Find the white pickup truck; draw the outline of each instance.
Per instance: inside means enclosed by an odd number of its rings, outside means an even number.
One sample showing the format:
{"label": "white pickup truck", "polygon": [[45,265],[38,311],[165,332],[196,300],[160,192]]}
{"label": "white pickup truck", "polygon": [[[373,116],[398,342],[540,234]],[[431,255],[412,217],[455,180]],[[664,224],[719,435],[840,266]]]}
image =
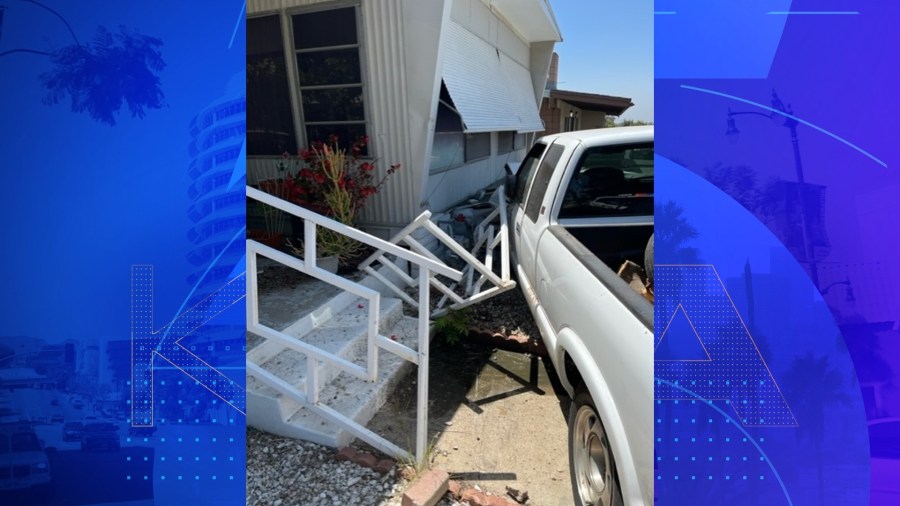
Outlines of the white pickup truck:
{"label": "white pickup truck", "polygon": [[569,414],[569,462],[576,505],[653,505],[653,304],[617,275],[616,270],[628,259],[643,267],[645,252],[653,232],[653,126],[602,129],[555,134],[537,140],[515,173],[507,166],[514,263],[519,281],[562,384],[573,398]]}

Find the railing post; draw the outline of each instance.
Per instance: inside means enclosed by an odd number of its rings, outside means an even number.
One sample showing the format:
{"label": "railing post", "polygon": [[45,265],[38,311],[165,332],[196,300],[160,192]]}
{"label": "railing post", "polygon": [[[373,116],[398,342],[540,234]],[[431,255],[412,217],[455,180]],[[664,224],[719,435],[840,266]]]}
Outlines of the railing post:
{"label": "railing post", "polygon": [[304,259],[307,269],[311,269],[316,267],[316,252],[317,248],[316,237],[316,224],[310,220],[306,219],[304,222]]}
{"label": "railing post", "polygon": [[246,259],[247,296],[246,305],[246,316],[248,324],[258,324],[258,294],[257,265],[257,255],[255,249],[248,245]]}
{"label": "railing post", "polygon": [[507,221],[508,217],[506,206],[504,186],[502,186],[497,189],[500,221],[501,249],[501,279],[505,282],[510,281],[510,247],[509,242],[510,238]]}
{"label": "railing post", "polygon": [[368,373],[368,380],[373,383],[377,380],[379,367],[378,360],[378,353],[377,338],[379,333],[380,321],[380,295],[377,295],[368,301],[369,305],[367,328],[367,351]]}
{"label": "railing post", "polygon": [[319,376],[318,378],[319,361],[311,355],[307,355],[307,389],[306,396],[309,401],[314,404],[319,403]]}
{"label": "railing post", "polygon": [[428,398],[430,330],[429,326],[430,310],[430,282],[431,272],[424,266],[420,266],[419,278],[418,351],[418,371],[416,453],[416,462],[421,464],[425,457],[428,434]]}

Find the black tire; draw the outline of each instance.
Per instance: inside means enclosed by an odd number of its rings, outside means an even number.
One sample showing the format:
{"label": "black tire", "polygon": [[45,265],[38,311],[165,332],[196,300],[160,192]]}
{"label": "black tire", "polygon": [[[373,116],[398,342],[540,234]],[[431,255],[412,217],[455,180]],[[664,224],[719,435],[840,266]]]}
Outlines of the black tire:
{"label": "black tire", "polygon": [[654,280],[654,234],[652,234],[649,240],[645,250],[645,271],[649,282],[651,286],[653,286]]}
{"label": "black tire", "polygon": [[575,506],[622,506],[623,502],[615,463],[606,433],[591,396],[583,386],[576,388],[576,394],[570,407],[568,419],[568,442],[570,475]]}

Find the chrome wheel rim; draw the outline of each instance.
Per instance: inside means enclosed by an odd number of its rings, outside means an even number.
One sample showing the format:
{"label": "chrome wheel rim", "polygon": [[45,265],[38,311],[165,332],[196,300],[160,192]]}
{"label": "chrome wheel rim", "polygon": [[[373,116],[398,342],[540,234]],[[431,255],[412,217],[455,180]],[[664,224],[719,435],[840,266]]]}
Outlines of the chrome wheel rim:
{"label": "chrome wheel rim", "polygon": [[590,406],[584,405],[579,408],[575,418],[571,452],[573,457],[574,476],[581,502],[586,505],[607,506],[611,504],[613,495],[614,472],[611,452],[609,448],[608,440],[599,418],[595,412]]}

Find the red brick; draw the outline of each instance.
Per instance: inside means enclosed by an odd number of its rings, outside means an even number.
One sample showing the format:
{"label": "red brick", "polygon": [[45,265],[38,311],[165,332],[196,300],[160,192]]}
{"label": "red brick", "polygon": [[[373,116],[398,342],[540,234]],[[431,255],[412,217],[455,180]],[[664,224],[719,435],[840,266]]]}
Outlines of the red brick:
{"label": "red brick", "polygon": [[334,456],[335,460],[340,461],[352,461],[356,456],[356,452],[353,448],[349,447],[344,447],[339,450]]}
{"label": "red brick", "polygon": [[356,457],[353,461],[357,464],[366,467],[370,468],[374,468],[378,461],[378,459],[373,455],[366,453],[358,453]]}
{"label": "red brick", "polygon": [[472,506],[518,506],[518,503],[501,496],[492,496],[479,491],[473,488],[469,488],[462,491],[460,498],[460,501],[467,502]]}
{"label": "red brick", "polygon": [[486,506],[486,496],[481,492],[473,488],[469,488],[462,491],[460,501],[464,502],[468,502],[472,506]]}
{"label": "red brick", "polygon": [[413,483],[406,491],[402,499],[402,506],[432,506],[438,502],[448,490],[449,475],[445,471],[433,469],[421,473]]}
{"label": "red brick", "polygon": [[450,480],[448,484],[448,489],[456,499],[460,497],[461,487],[460,483],[454,480]]}
{"label": "red brick", "polygon": [[395,464],[394,460],[388,459],[380,459],[377,463],[373,468],[374,470],[383,474],[390,472],[393,468]]}

